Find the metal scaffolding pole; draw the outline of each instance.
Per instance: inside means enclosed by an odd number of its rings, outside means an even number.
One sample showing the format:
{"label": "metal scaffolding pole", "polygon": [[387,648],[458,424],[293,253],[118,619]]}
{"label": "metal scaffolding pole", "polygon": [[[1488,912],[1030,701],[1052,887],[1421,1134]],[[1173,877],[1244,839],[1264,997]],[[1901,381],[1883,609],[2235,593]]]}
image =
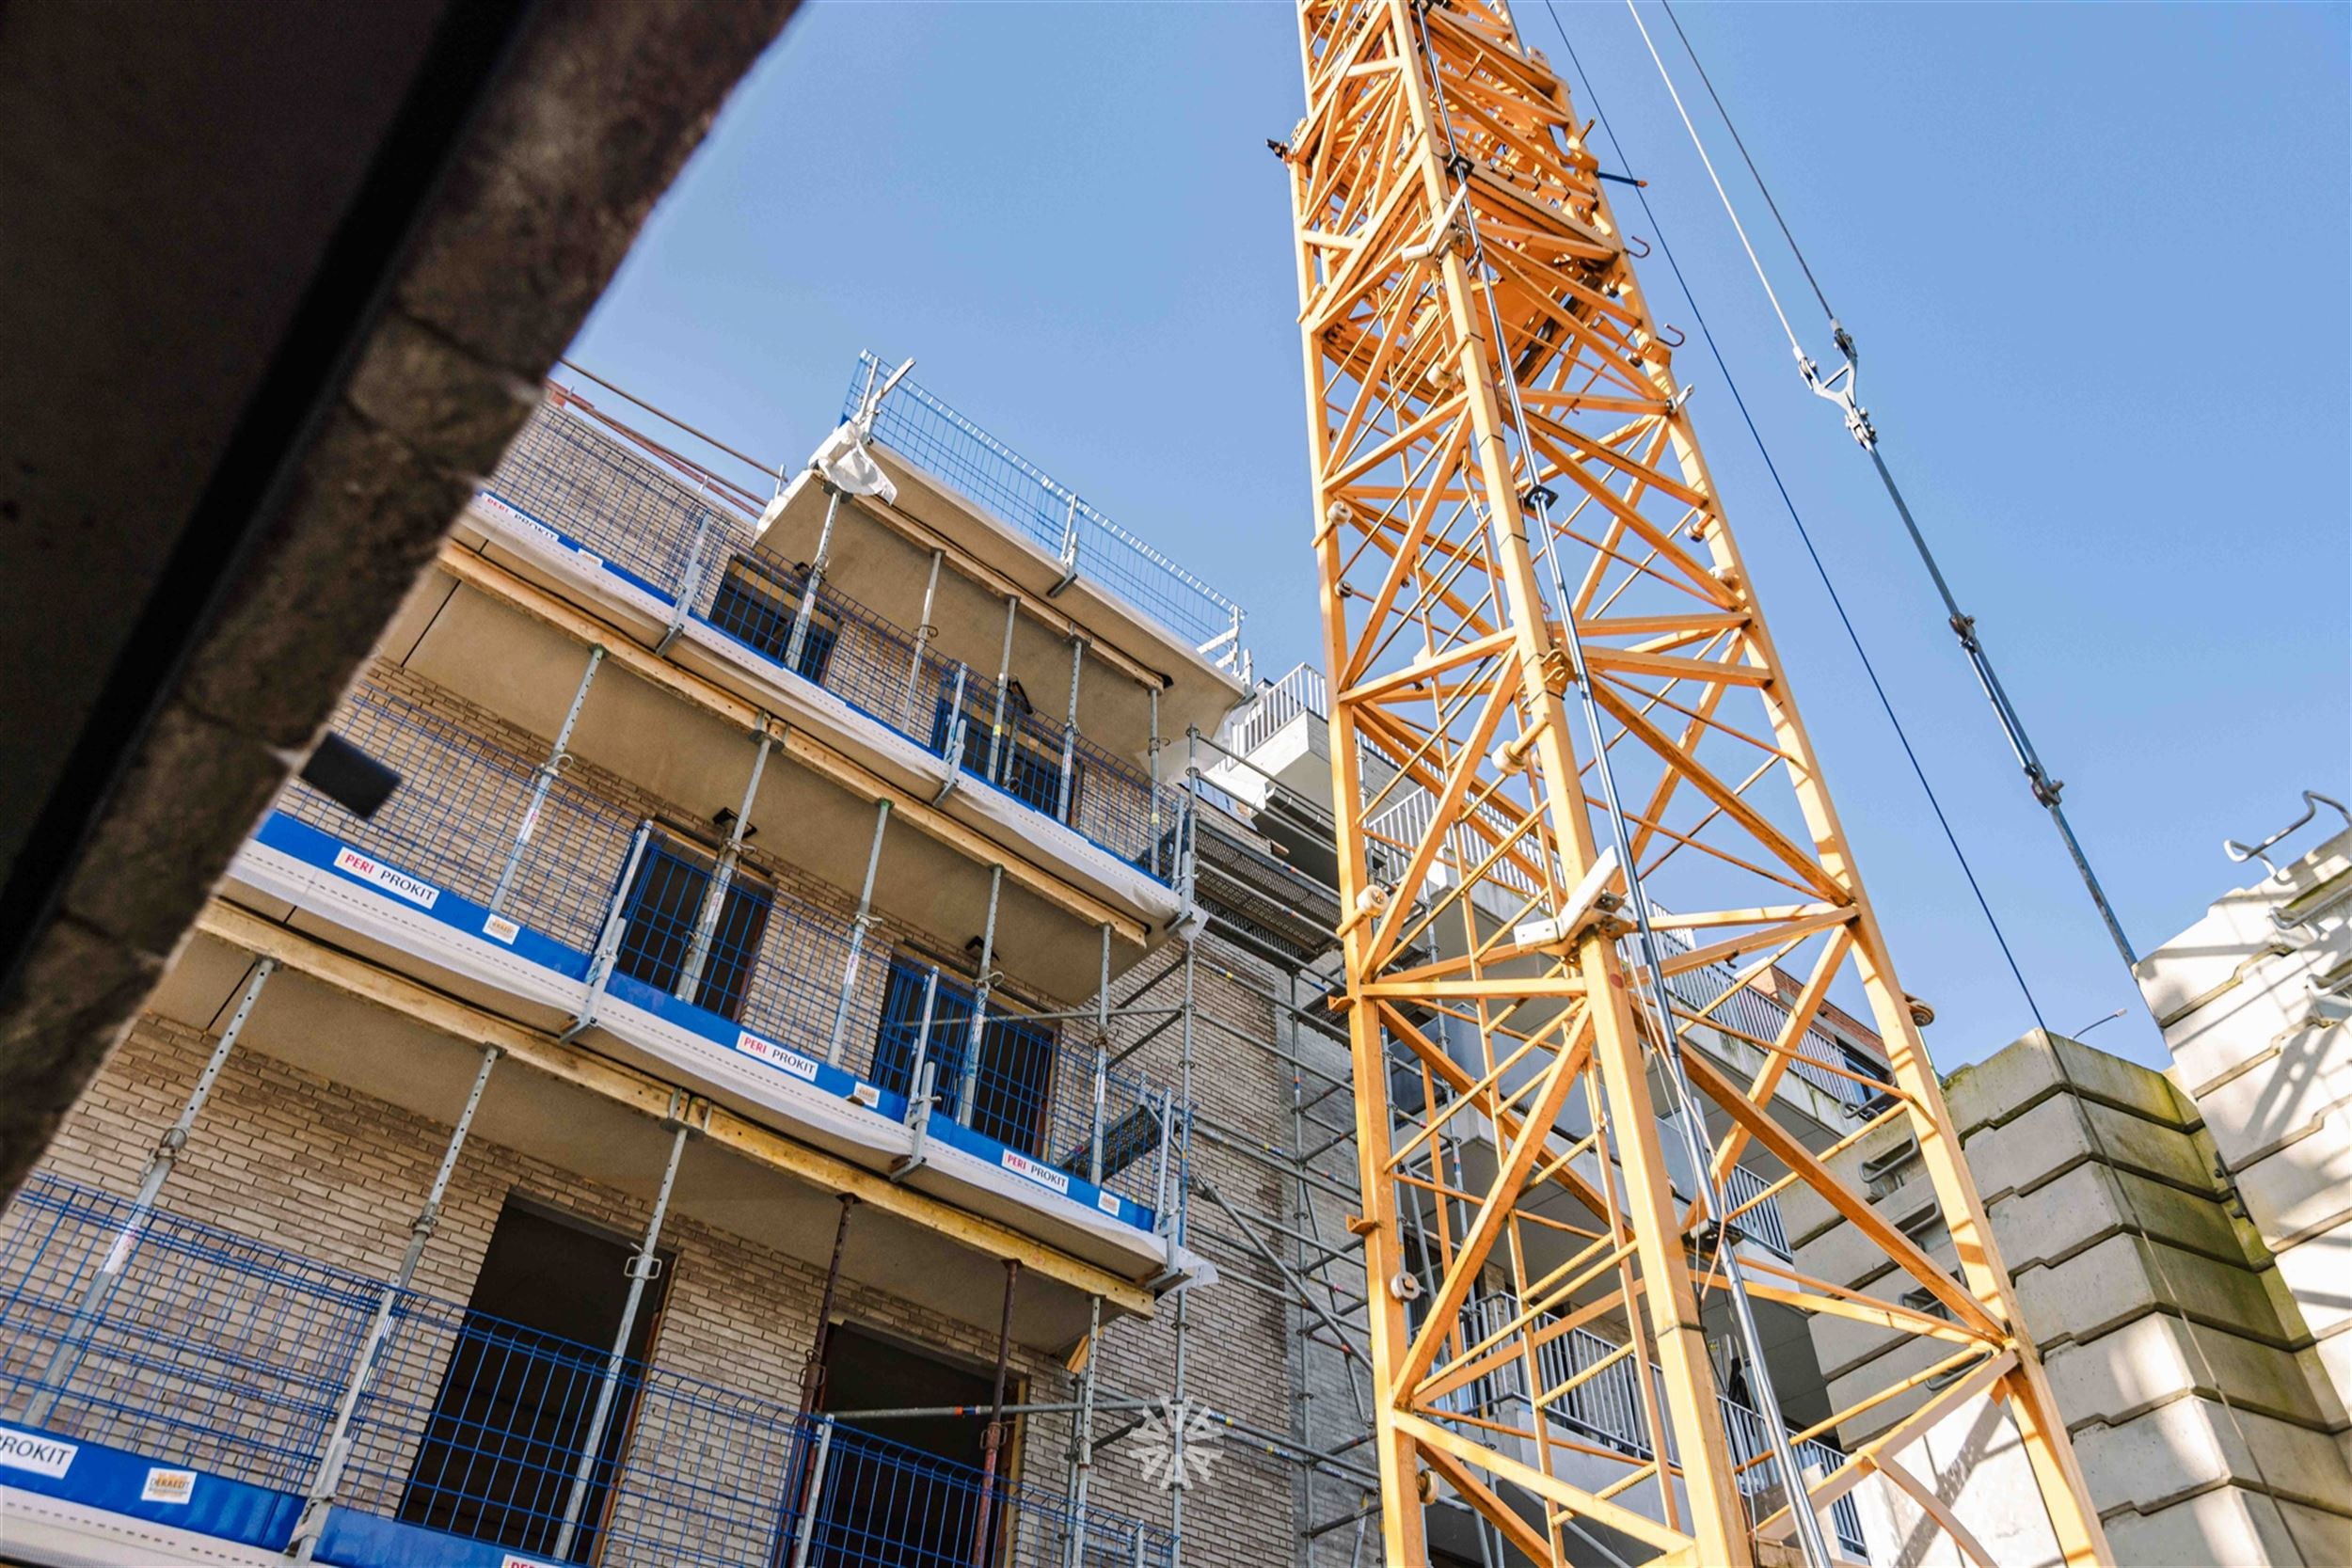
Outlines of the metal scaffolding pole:
{"label": "metal scaffolding pole", "polygon": [[872,900],[882,849],[891,810],[891,800],[886,797],[878,800],[875,825],[850,937],[838,999],[830,1029],[826,1059],[829,1064],[838,1065],[845,1045],[848,1024],[853,1004],[861,959],[873,919]]}
{"label": "metal scaffolding pole", "polygon": [[569,757],[568,746],[586,698],[607,652],[599,643],[591,647],[587,663],[546,761],[535,770],[532,790],[487,906],[490,913],[501,914],[552,785]]}
{"label": "metal scaffolding pole", "polygon": [[400,1296],[410,1287],[426,1245],[439,1224],[442,1204],[501,1050],[495,1046],[485,1046],[480,1065],[422,1203],[410,1226],[410,1237],[394,1276],[380,1294],[373,1319],[347,1372],[320,1464],[306,1492],[305,1507],[288,1551],[298,1561],[311,1561],[352,1449],[351,1427],[381,1354],[389,1338],[392,1316]]}
{"label": "metal scaffolding pole", "polygon": [[683,1117],[685,1107],[674,1091],[669,1123],[674,1129],[670,1149],[646,1228],[628,1268],[630,1283],[564,1510],[554,1553],[559,1560],[569,1559],[596,1469],[645,1286],[659,1272],[658,1245],[690,1129]]}
{"label": "metal scaffolding pole", "polygon": [[757,746],[739,807],[729,826],[728,836],[706,885],[689,949],[673,993],[680,1000],[692,1002],[700,987],[749,831],[749,821],[774,738],[765,713],[758,718]]}
{"label": "metal scaffolding pole", "polygon": [[44,1426],[87,1348],[86,1340],[120,1281],[162,1191],[263,989],[278,966],[274,958],[258,958],[235,1009],[173,1123],[160,1137],[114,1240],[87,1284],[72,1317],[39,1379],[24,1417],[26,1426]]}

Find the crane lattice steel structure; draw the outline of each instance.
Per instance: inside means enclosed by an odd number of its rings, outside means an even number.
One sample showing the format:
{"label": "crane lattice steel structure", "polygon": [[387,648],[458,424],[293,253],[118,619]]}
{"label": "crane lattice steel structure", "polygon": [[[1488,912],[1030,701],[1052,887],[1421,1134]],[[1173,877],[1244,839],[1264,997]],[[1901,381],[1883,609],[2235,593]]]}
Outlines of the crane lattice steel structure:
{"label": "crane lattice steel structure", "polygon": [[[1661,337],[1561,79],[1519,40],[1502,0],[1303,0],[1299,12],[1309,111],[1284,148],[1294,198],[1343,907],[1386,1561],[1423,1563],[1420,1491],[1434,1474],[1536,1563],[1566,1563],[1570,1541],[1605,1529],[1674,1563],[1747,1565],[1764,1538],[1827,1560],[1813,1513],[1784,1506],[1794,1469],[1755,1326],[1756,1304],[1842,1316],[1923,1340],[1921,1371],[1809,1429],[1817,1433],[1898,1394],[1926,1402],[1810,1492],[1817,1509],[1873,1470],[1902,1489],[1971,1556],[1984,1548],[1896,1455],[1933,1422],[1987,1395],[2012,1413],[2065,1563],[2104,1561],[2105,1541],[1740,557],[1721,512]],[[1771,1107],[1818,1008],[1838,985],[1858,986],[1892,1062],[1861,1127],[1810,1148]],[[1595,1321],[1622,1323],[1653,1439],[1645,1457],[1574,1441],[1547,1418],[1608,1363],[1546,1384],[1542,1345]],[[1809,1189],[1897,1271],[1866,1293],[1808,1277],[1736,1243],[1741,1213],[1788,1189]],[[1961,1264],[1955,1278],[1829,1167],[1866,1134],[1894,1122],[1915,1138]],[[1770,1439],[1740,1462],[1727,1442],[1702,1309],[1737,1330]],[[1742,1033],[1719,1012],[1747,981],[1776,966],[1804,980],[1777,1038]],[[1516,1359],[1534,1403],[1524,1425],[1455,1396]],[[1741,1082],[1681,1046],[1694,1028],[1740,1043],[1758,1066]],[[1420,1291],[1402,1237],[1409,1214],[1436,1239],[1435,1291]],[[1727,1212],[1722,1186],[1743,1155],[1777,1179]],[[1740,978],[1702,1006],[1670,983],[1729,960]],[[1562,1476],[1571,1458],[1614,1464],[1607,1484],[1578,1486]],[[1464,1314],[1499,1277],[1504,1313]]]}

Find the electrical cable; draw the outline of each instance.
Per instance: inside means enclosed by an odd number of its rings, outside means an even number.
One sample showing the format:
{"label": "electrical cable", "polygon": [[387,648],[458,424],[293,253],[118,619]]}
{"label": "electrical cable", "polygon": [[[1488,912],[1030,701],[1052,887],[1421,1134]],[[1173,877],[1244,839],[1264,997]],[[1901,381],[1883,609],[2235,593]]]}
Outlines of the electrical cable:
{"label": "electrical cable", "polygon": [[[1814,284],[1845,366],[1825,377],[1797,340],[1772,287],[1634,1],[1625,2],[1757,277],[1788,338],[1808,389],[1841,408],[1848,432],[1867,455],[1946,608],[1947,624],[1960,643],[2036,800],[2046,811],[2127,969],[2137,969],[2137,957],[2062,807],[2063,783],[2051,777],[2042,761],[1977,632],[1975,618],[1963,611],[1879,448],[1878,435],[1856,397],[1859,355],[1852,338],[1828,308],[1824,293]],[[1813,273],[1791,239],[1790,244],[1810,281]]]}
{"label": "electrical cable", "polygon": [[1834,323],[1836,319],[1821,287],[1736,128],[1672,8],[1670,0],[1659,0],[1690,57],[1749,171],[1823,311]]}
{"label": "electrical cable", "polygon": [[[2047,1030],[2035,996],[1947,816],[1804,520],[1763,438],[1643,188],[1635,194],[1657,242],[1740,416],[1878,700],[2037,1026]],[[1544,0],[1586,98],[1621,166],[1629,166],[1624,150],[1561,23],[1554,0]]]}
{"label": "electrical cable", "polygon": [[[2078,1100],[2078,1115],[2094,1157],[2111,1172],[2118,1173],[2109,1177],[2131,1225],[2131,1235],[2177,1317],[2197,1355],[2207,1383],[2227,1416],[2241,1447],[2246,1451],[2298,1563],[2309,1568],[2309,1559],[2285,1513],[2255,1446],[2251,1442],[2233,1398],[2222,1381],[2197,1329],[2186,1313],[2169,1270],[2162,1259],[2153,1232],[2150,1228],[2133,1195],[2119,1175],[2122,1168],[2114,1159],[2089,1106],[2080,1104],[2088,1093],[2075,1081],[2057,1044],[2057,1037],[2042,1020],[2042,1014],[2020,971],[2000,925],[1989,906],[1878,677],[1807,530],[1779,473],[1739,389],[1713,335],[1647,201],[1645,191],[1638,185],[1635,193],[1658,240],[1659,248],[1693,314],[1695,321],[2035,1020],[2051,1049],[2052,1057],[2061,1082]],[[1822,306],[1835,325],[1836,319],[1677,21],[1675,27]],[[1632,166],[1596,96],[1587,74],[1562,24],[1553,0],[1544,2],[1595,115],[1621,166],[1631,168]],[[1671,6],[1661,0],[1671,20]],[[1671,80],[1666,81],[1670,95],[1674,95]],[[1687,114],[1683,116],[1686,128],[1691,125]],[[1665,73],[1662,61],[1659,61],[1661,76]],[[1677,109],[1681,108],[1678,95],[1675,95]],[[1931,570],[1934,570],[1933,559],[1929,560]],[[1754,253],[1751,247],[1748,253],[1753,263]],[[1769,281],[1765,283],[1768,295],[1771,293]],[[1706,157],[1703,148],[1699,151],[1704,162]],[[1735,228],[1739,228],[1736,214],[1733,219]],[[1716,187],[1720,196],[1722,188],[1719,181]],[[1743,245],[1745,245],[1744,231],[1740,231]],[[1653,59],[1657,58],[1654,47],[1651,50]],[[1939,587],[1942,586],[1940,573],[1937,575]],[[1892,491],[1893,486],[1890,479],[1887,487]],[[1922,542],[1920,551],[1927,553]],[[1634,15],[1639,27],[1638,12]],[[2094,896],[2097,895],[2096,885],[2093,886]],[[1775,311],[1779,303],[1774,299]],[[1692,133],[1695,144],[1696,133]],[[1647,43],[1646,30],[1643,30]],[[1712,176],[1711,164],[1708,166]],[[1629,0],[1629,8],[1631,8],[1631,0]],[[1906,509],[1905,520],[1909,522]]]}

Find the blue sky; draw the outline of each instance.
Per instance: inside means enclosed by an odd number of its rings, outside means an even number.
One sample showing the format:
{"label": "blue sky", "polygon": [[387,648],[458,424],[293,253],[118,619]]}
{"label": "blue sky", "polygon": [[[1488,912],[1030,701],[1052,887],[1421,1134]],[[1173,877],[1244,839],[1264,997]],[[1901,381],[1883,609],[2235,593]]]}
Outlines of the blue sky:
{"label": "blue sky", "polygon": [[[2153,948],[2239,879],[2217,847],[2283,822],[2302,787],[2343,788],[2352,734],[2352,523],[2346,516],[2352,29],[2342,7],[1741,6],[1692,4],[1677,11],[1865,359],[1864,391],[1890,461],[2012,691],[2134,940]],[[1284,181],[1263,144],[1295,123],[1302,98],[1293,14],[1285,5],[818,5],[807,6],[730,103],[582,332],[571,357],[755,453],[798,464],[833,421],[856,352],[918,357],[916,379],[1245,604],[1262,674],[1315,651],[1295,287]],[[1795,375],[1788,351],[1622,5],[1560,5],[1557,11],[1968,849],[2051,1026],[2070,1032],[2136,999],[2045,818],[2026,792],[1866,459]],[[1710,459],[1909,989],[1940,1009],[1929,1041],[1946,1068],[1987,1054],[2031,1025],[1715,370],[1695,343],[1678,358]],[[1753,190],[1733,182],[1728,137],[1700,120],[1802,336],[1827,358],[1826,333]],[[2090,1037],[2160,1066],[2154,1028],[2136,1010]],[[1692,311],[1656,258],[1644,274],[1661,315],[1689,330]],[[1697,83],[1656,8],[1645,10],[1696,114]],[[1551,15],[1522,0],[1520,23],[1565,67]]]}

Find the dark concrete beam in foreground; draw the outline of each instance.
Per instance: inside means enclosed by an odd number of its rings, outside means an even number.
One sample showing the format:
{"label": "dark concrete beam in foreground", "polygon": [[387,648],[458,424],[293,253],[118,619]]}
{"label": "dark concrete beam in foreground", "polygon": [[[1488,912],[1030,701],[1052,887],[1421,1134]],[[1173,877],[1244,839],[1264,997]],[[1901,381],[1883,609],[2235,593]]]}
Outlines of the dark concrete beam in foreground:
{"label": "dark concrete beam in foreground", "polygon": [[482,474],[489,471],[653,206],[797,0],[396,0],[360,8],[197,0],[168,12],[66,1],[0,13],[0,275],[20,280],[0,340],[0,1194],[12,1193],[163,970],[235,848],[305,748]]}

